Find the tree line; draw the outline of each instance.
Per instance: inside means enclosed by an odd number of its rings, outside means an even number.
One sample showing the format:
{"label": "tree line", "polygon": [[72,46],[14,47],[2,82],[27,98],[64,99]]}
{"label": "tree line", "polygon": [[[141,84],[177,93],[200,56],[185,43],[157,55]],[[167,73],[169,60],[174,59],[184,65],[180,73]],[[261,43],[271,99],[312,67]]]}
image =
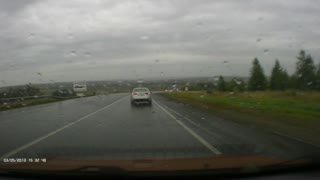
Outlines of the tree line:
{"label": "tree line", "polygon": [[30,85],[24,85],[26,86],[18,87],[10,87],[10,88],[6,90],[1,92],[0,94],[0,98],[9,98],[18,97],[33,96],[40,95],[40,89],[35,87],[33,87]]}
{"label": "tree line", "polygon": [[[320,90],[320,63],[316,66],[311,55],[307,53],[302,49],[297,57],[296,67],[295,72],[290,76],[285,69],[281,66],[280,61],[276,59],[269,80],[266,76],[262,67],[259,62],[258,58],[254,58],[250,72],[250,76],[247,85],[241,84],[237,87],[243,88],[238,90],[246,89],[250,91],[261,91],[269,89],[270,90],[284,90],[288,89],[307,90]],[[224,91],[228,90],[226,85],[231,83],[229,82],[225,82],[223,76],[220,76],[217,85],[217,90]]]}

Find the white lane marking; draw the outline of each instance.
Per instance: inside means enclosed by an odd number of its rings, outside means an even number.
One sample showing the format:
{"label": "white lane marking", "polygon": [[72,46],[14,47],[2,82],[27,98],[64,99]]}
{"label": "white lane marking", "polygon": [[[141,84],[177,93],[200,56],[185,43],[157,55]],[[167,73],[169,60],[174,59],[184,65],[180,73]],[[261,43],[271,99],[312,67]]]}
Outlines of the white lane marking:
{"label": "white lane marking", "polygon": [[203,127],[199,124],[198,124],[187,117],[182,115],[174,110],[167,107],[167,106],[160,103],[157,104],[159,104],[171,111],[173,113],[179,116],[187,121],[191,124],[203,130],[212,135],[216,136],[218,138],[223,139],[223,137],[212,132],[206,128]]}
{"label": "white lane marking", "polygon": [[[289,136],[285,134],[275,131],[265,131],[271,133],[272,133],[278,136],[284,137],[292,140],[297,141],[301,143],[308,144],[308,145],[316,147],[316,148],[320,148],[320,146],[309,142],[307,142],[301,139],[295,137]],[[168,109],[173,113],[183,118],[195,126],[196,126],[202,129],[211,134],[212,134],[212,132],[205,128],[204,128],[197,124],[193,121],[177,112],[172,109],[168,108],[167,106],[160,103],[157,104],[161,104],[164,107]],[[222,137],[215,134],[214,135],[221,138],[222,138]]]}
{"label": "white lane marking", "polygon": [[65,129],[95,114],[108,108],[114,104],[124,99],[124,98],[128,98],[127,97],[126,95],[125,97],[121,98],[114,102],[105,106],[102,108],[87,115],[82,117],[77,120],[70,123],[47,134],[36,139],[24,145],[9,152],[1,156],[0,155],[0,160],[6,158],[8,158],[30,147],[46,139],[51,136],[52,136]]}
{"label": "white lane marking", "polygon": [[203,145],[207,148],[213,153],[217,155],[221,155],[222,154],[218,149],[214,147],[199,135],[194,132],[193,130],[188,127],[182,122],[179,120],[167,110],[158,103],[153,99],[154,103],[160,107],[163,111],[173,119],[182,127],[190,134],[196,139]]}

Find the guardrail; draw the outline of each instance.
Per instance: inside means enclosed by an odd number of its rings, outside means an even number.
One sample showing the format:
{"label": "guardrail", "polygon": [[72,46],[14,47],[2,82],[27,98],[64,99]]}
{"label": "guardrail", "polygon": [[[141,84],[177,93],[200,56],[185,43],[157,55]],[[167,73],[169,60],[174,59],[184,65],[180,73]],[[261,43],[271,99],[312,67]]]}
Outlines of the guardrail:
{"label": "guardrail", "polygon": [[26,96],[24,97],[18,97],[8,98],[4,98],[0,99],[0,102],[10,102],[21,101],[31,99],[35,99],[44,98],[53,97],[51,96]]}

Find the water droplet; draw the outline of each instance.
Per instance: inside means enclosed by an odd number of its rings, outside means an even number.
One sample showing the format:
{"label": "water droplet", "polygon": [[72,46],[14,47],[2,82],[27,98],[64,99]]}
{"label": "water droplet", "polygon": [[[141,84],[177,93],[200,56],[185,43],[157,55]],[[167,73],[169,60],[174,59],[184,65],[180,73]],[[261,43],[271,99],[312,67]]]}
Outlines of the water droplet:
{"label": "water droplet", "polygon": [[85,57],[87,58],[89,58],[93,55],[89,52],[85,52]]}
{"label": "water droplet", "polygon": [[221,63],[225,64],[228,64],[229,62],[226,60]]}
{"label": "water droplet", "polygon": [[264,52],[266,54],[268,54],[270,50],[268,49],[264,49],[263,53]]}
{"label": "water droplet", "polygon": [[140,39],[143,40],[148,40],[150,38],[147,36],[141,36]]}
{"label": "water droplet", "polygon": [[38,72],[37,75],[42,76],[42,73],[40,72]]}
{"label": "water droplet", "polygon": [[205,117],[201,117],[201,120],[205,120],[206,118]]}
{"label": "water droplet", "polygon": [[68,39],[74,39],[74,35],[71,33],[68,34]]}
{"label": "water droplet", "polygon": [[162,72],[161,71],[160,76],[164,76],[164,73]]}
{"label": "water droplet", "polygon": [[70,53],[71,56],[76,56],[77,54],[78,53],[74,50],[73,49]]}
{"label": "water droplet", "polygon": [[263,17],[260,17],[256,20],[261,21],[265,20],[264,19]]}
{"label": "water droplet", "polygon": [[143,83],[144,82],[143,79],[139,79],[138,81],[137,79],[137,83]]}
{"label": "water droplet", "polygon": [[157,59],[156,58],[155,63],[159,63],[159,61],[161,60]]}
{"label": "water droplet", "polygon": [[34,39],[35,38],[35,34],[34,33],[30,33],[28,37],[30,39]]}
{"label": "water droplet", "polygon": [[203,24],[204,23],[200,21],[195,24],[198,26],[202,26]]}
{"label": "water droplet", "polygon": [[65,61],[67,62],[65,63],[73,63],[73,61],[69,59]]}
{"label": "water droplet", "polygon": [[204,98],[204,95],[201,95],[200,98]]}
{"label": "water droplet", "polygon": [[256,41],[257,42],[261,42],[262,39],[261,38],[257,38]]}
{"label": "water droplet", "polygon": [[307,85],[309,86],[313,84],[313,82],[308,82]]}

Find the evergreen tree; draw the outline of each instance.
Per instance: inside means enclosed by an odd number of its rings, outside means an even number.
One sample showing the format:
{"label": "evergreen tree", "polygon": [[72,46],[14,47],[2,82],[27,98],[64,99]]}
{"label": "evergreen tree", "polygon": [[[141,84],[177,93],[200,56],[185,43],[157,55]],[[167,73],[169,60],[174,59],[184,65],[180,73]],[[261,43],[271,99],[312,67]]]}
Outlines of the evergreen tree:
{"label": "evergreen tree", "polygon": [[250,72],[250,76],[248,85],[248,89],[251,91],[264,90],[266,90],[267,86],[267,82],[266,78],[264,74],[264,72],[260,64],[258,59],[256,57],[253,61],[253,66]]}
{"label": "evergreen tree", "polygon": [[294,74],[287,79],[289,79],[288,82],[288,88],[293,89],[297,89],[297,76],[298,75]]}
{"label": "evergreen tree", "polygon": [[312,57],[310,55],[306,55],[305,51],[303,50],[301,50],[298,57],[297,58],[298,60],[296,64],[296,65],[297,85],[298,89],[307,90],[313,89],[315,86],[316,79],[315,78],[315,72],[316,68],[313,61]]}
{"label": "evergreen tree", "polygon": [[286,90],[284,89],[288,88],[288,78],[289,78],[287,73],[281,66],[278,59],[277,61],[276,59],[275,64],[272,70],[270,81],[270,89],[273,90]]}
{"label": "evergreen tree", "polygon": [[226,84],[224,80],[223,76],[219,76],[219,78],[217,88],[219,91],[226,91]]}
{"label": "evergreen tree", "polygon": [[316,76],[315,74],[316,78],[315,77],[316,81],[315,84],[316,82],[315,88],[316,90],[320,90],[320,62],[317,67]]}

